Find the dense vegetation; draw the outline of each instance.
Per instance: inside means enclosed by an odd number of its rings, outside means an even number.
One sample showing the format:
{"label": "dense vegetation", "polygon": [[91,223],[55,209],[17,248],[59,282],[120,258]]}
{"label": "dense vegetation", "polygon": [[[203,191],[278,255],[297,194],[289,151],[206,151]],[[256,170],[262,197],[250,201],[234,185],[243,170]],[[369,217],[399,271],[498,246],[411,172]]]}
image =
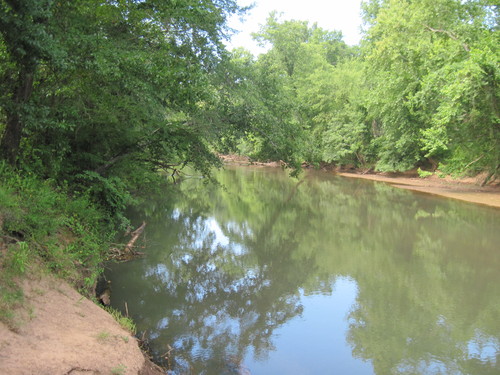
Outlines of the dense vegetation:
{"label": "dense vegetation", "polygon": [[170,176],[180,167],[189,164],[206,175],[211,167],[219,163],[212,146],[223,128],[211,122],[217,67],[227,57],[221,40],[228,33],[226,21],[229,16],[242,11],[233,0],[149,0],[145,1],[71,0],[1,0],[0,5],[0,272],[0,319],[12,320],[10,308],[21,300],[20,290],[13,282],[14,276],[25,273],[37,262],[70,279],[83,290],[91,290],[115,228],[126,226],[125,208],[136,200],[138,191],[145,192],[160,186],[167,170]]}
{"label": "dense vegetation", "polygon": [[[488,180],[498,175],[500,166],[499,61],[498,4],[493,0],[370,0],[363,3],[366,33],[360,46],[348,47],[338,31],[328,31],[302,21],[281,20],[273,13],[255,36],[269,51],[257,57],[242,49],[227,53],[222,42],[230,33],[226,22],[229,16],[245,12],[234,0],[0,0],[0,150],[2,185],[0,192],[1,256],[22,270],[29,251],[43,257],[54,270],[66,263],[93,270],[102,259],[111,228],[127,225],[125,210],[139,194],[159,186],[167,179],[176,179],[180,169],[188,165],[207,177],[212,167],[221,164],[215,153],[238,152],[261,160],[281,160],[296,169],[303,161],[316,165],[323,162],[397,172],[415,167],[438,169],[443,173],[488,172]],[[78,239],[65,246],[63,233],[70,231]]]}
{"label": "dense vegetation", "polygon": [[[461,1],[457,0],[373,0],[364,2],[363,9],[366,31],[360,47],[347,47],[338,32],[329,32],[300,21],[282,21],[273,13],[255,38],[270,47],[268,52],[254,59],[243,51],[236,51],[231,62],[238,72],[246,72],[238,83],[245,87],[234,106],[238,109],[245,105],[250,134],[239,145],[241,151],[257,158],[281,158],[285,161],[345,164],[385,171],[401,171],[420,167],[452,174],[488,172],[489,179],[497,174],[500,166],[499,57],[500,44],[498,4],[494,1],[476,0]],[[277,154],[276,144],[281,145]]]}

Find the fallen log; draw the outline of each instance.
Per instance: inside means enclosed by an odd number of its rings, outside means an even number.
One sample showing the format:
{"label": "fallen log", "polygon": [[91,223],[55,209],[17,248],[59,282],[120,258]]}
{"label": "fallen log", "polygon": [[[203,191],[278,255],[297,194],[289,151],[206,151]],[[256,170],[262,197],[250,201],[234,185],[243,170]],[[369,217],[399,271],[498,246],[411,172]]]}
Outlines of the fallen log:
{"label": "fallen log", "polygon": [[133,249],[135,243],[140,236],[143,232],[145,228],[147,222],[143,222],[141,226],[131,233],[132,237],[130,241],[127,244],[124,249],[127,253],[131,254],[135,254],[135,252]]}

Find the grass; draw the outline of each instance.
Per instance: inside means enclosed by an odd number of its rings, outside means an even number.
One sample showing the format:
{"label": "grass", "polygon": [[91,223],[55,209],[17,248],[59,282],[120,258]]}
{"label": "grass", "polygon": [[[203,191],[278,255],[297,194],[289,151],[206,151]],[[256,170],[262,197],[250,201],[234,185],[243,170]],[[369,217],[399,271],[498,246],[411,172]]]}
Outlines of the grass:
{"label": "grass", "polygon": [[4,322],[12,331],[17,331],[19,327],[19,323],[16,319],[16,316],[14,312],[16,308],[22,305],[24,298],[22,290],[18,285],[11,280],[5,280],[9,277],[4,272],[0,277],[0,321]]}
{"label": "grass", "polygon": [[119,364],[119,365],[111,370],[111,374],[114,375],[122,375],[126,373],[126,371],[127,367],[125,365],[121,364]]}
{"label": "grass", "polygon": [[24,304],[20,283],[34,264],[66,280],[83,294],[90,297],[93,292],[93,287],[102,269],[101,265],[105,258],[109,243],[114,233],[109,223],[109,218],[106,213],[95,206],[85,194],[71,193],[54,186],[51,181],[43,181],[31,176],[15,172],[0,161],[0,320],[15,329],[15,310]]}
{"label": "grass", "polygon": [[17,281],[22,277],[28,266],[28,253],[25,246],[10,246],[0,253],[0,321],[4,322],[12,331],[17,331],[19,327],[19,322],[14,312],[16,308],[22,306],[24,302],[24,295],[22,290]]}
{"label": "grass", "polygon": [[132,319],[128,317],[126,317],[119,311],[111,307],[104,307],[104,308],[120,325],[123,328],[129,332],[133,335],[137,334],[136,333],[136,326]]}
{"label": "grass", "polygon": [[129,338],[128,336],[120,335],[113,335],[110,333],[106,331],[101,331],[103,332],[98,333],[96,337],[96,339],[100,342],[106,342],[110,340],[111,339],[119,339],[123,340],[123,342],[127,343],[129,342]]}
{"label": "grass", "polygon": [[417,172],[420,178],[424,178],[429,177],[435,174],[432,172],[427,171],[423,170],[420,167],[419,169],[418,167]]}
{"label": "grass", "polygon": [[108,341],[110,337],[112,337],[111,333],[105,331],[101,331],[96,337],[98,341],[103,342]]}

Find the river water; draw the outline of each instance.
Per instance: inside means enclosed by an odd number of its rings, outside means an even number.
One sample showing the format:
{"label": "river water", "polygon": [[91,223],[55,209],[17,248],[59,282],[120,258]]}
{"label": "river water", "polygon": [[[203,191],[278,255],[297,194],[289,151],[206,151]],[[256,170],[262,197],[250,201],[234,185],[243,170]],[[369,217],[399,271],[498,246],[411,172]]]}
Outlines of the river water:
{"label": "river water", "polygon": [[155,358],[170,369],[169,374],[244,375],[369,374],[500,374],[500,210],[397,189],[382,183],[338,177],[322,172],[309,171],[294,179],[281,170],[271,168],[229,167],[216,174],[221,186],[207,185],[195,178],[184,181],[164,197],[152,198],[135,215],[138,223],[146,219],[144,258],[125,263],[109,265],[106,275],[112,286],[112,305],[122,311],[127,310],[137,324],[139,335],[147,339]]}

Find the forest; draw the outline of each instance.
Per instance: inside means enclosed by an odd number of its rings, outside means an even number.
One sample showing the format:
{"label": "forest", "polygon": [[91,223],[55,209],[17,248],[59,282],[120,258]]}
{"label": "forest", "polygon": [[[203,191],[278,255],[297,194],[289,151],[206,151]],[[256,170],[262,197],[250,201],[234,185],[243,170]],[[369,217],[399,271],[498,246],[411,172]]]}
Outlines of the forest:
{"label": "forest", "polygon": [[[228,51],[223,43],[233,32],[226,23],[231,15],[244,15],[248,10],[232,0],[1,0],[0,5],[0,221],[3,241],[13,253],[4,257],[22,272],[32,251],[39,255],[55,270],[86,269],[85,287],[91,286],[97,272],[92,271],[106,254],[104,249],[115,230],[128,226],[126,209],[151,192],[178,180],[185,166],[210,179],[211,168],[222,166],[218,154],[238,153],[260,161],[278,160],[295,172],[305,163],[317,167],[324,163],[376,171],[404,171],[418,167],[421,174],[458,175],[485,173],[484,184],[500,174],[500,132],[499,87],[500,65],[499,6],[497,0],[370,0],[362,2],[364,36],[359,46],[347,46],[340,31],[326,30],[302,20],[283,20],[278,13],[272,13],[254,36],[268,51],[256,57],[244,49]],[[71,232],[87,245],[63,250],[71,256],[65,264],[62,260],[60,238],[44,239],[63,230]]]}

